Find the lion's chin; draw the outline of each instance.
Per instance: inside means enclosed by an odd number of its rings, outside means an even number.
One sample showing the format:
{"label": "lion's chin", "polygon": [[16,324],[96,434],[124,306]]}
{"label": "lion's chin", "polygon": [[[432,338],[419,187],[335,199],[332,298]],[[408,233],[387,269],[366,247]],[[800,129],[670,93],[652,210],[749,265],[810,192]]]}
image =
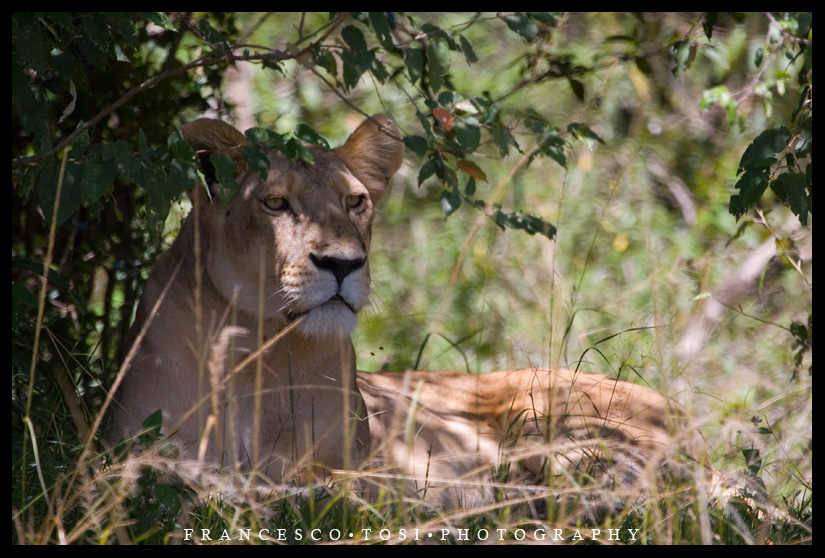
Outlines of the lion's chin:
{"label": "lion's chin", "polygon": [[315,308],[301,316],[301,322],[298,326],[298,332],[306,337],[323,338],[348,338],[357,325],[357,317],[355,313],[347,304],[340,302],[329,302]]}

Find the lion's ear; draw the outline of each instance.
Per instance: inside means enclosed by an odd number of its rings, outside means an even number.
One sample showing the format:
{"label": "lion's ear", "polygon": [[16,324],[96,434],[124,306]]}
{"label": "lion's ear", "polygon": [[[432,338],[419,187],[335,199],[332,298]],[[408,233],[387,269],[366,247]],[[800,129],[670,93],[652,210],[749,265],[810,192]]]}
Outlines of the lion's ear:
{"label": "lion's ear", "polygon": [[212,189],[216,182],[214,165],[210,162],[210,157],[213,152],[223,153],[231,158],[236,168],[236,177],[247,172],[248,167],[243,157],[243,149],[248,143],[244,135],[232,126],[219,120],[202,118],[183,125],[181,129],[185,141],[197,152],[200,163],[200,169],[204,176],[213,196],[218,194]]}
{"label": "lion's ear", "polygon": [[356,178],[366,186],[374,204],[384,194],[390,179],[398,170],[403,160],[404,146],[399,129],[393,122],[382,115],[374,115],[359,126],[344,144],[334,150]]}

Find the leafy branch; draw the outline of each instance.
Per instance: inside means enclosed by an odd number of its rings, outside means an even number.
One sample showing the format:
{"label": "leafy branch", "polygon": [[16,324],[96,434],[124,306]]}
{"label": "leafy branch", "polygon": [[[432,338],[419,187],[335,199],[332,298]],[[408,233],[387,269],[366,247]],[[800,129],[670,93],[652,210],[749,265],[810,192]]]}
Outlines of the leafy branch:
{"label": "leafy branch", "polygon": [[328,25],[326,31],[319,39],[296,51],[284,51],[276,50],[265,53],[252,53],[245,51],[239,55],[234,53],[234,47],[225,48],[221,55],[207,54],[185,65],[162,72],[128,91],[118,99],[104,108],[88,121],[77,128],[54,147],[50,149],[37,154],[12,160],[12,169],[38,162],[53,156],[72,144],[79,136],[99,123],[113,112],[125,104],[136,95],[154,87],[161,82],[170,78],[187,72],[195,68],[215,66],[223,64],[233,64],[237,61],[280,62],[292,59],[297,59],[310,52],[321,44],[348,17],[350,13],[342,13]]}

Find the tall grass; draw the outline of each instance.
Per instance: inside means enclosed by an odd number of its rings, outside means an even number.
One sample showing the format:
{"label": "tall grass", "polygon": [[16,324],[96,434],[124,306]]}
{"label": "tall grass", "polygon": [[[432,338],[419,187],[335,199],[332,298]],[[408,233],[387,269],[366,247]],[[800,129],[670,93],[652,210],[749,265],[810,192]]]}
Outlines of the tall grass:
{"label": "tall grass", "polygon": [[[468,237],[477,221],[470,212],[444,220],[431,199],[438,192],[411,190],[403,176],[397,180],[375,225],[371,263],[375,295],[373,306],[365,311],[355,338],[360,369],[461,369],[473,373],[528,367],[565,367],[598,372],[656,388],[684,404],[688,425],[705,433],[711,461],[698,464],[692,473],[654,484],[644,498],[616,489],[613,507],[592,506],[606,497],[580,477],[552,477],[547,486],[521,486],[502,469],[491,502],[446,512],[418,505],[400,482],[369,466],[299,486],[266,483],[237,471],[222,471],[177,459],[154,429],[145,435],[155,441],[145,453],[116,460],[99,454],[83,417],[98,418],[94,409],[80,409],[63,367],[73,368],[70,351],[51,367],[64,396],[51,407],[31,408],[26,426],[30,435],[14,452],[12,509],[13,543],[220,543],[224,529],[233,543],[268,543],[260,533],[281,543],[400,543],[545,542],[559,528],[566,542],[684,544],[707,542],[730,543],[795,543],[812,541],[811,378],[790,382],[791,348],[787,332],[753,318],[748,305],[731,311],[716,327],[702,350],[685,362],[677,353],[680,334],[702,303],[694,298],[739,265],[746,253],[715,238],[702,256],[687,261],[674,235],[673,217],[633,183],[632,168],[607,181],[576,170],[553,177],[560,203],[534,193],[546,186],[534,178],[521,178],[527,186],[514,190],[541,213],[554,215],[560,231],[554,242],[484,224],[474,240]],[[791,273],[778,277],[761,297],[793,297],[800,289],[798,278]],[[716,471],[712,493],[695,474]],[[773,321],[790,321],[775,300]],[[463,250],[467,255],[456,276],[455,266]],[[527,173],[553,173],[538,164]],[[609,529],[619,529],[619,540],[609,539]]]}

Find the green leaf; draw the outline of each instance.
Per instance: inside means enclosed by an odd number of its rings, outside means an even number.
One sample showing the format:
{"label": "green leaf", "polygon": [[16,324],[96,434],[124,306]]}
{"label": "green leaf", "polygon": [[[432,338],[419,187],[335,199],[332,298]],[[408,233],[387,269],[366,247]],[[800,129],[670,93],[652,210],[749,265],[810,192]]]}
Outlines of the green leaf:
{"label": "green leaf", "polygon": [[[249,167],[250,172],[258,172],[261,181],[265,181],[268,177],[269,165],[270,161],[268,156],[260,145],[254,144],[243,148],[243,157]],[[246,136],[250,139],[250,135],[257,136],[258,134],[252,131],[256,129],[246,131]]]}
{"label": "green leaf", "polygon": [[[49,269],[48,274],[48,279],[50,283],[68,294],[81,313],[85,313],[85,303],[74,290],[72,290],[70,282],[65,278],[60,275],[53,269]],[[43,277],[43,264],[38,262],[32,262],[25,260],[12,260],[12,266],[27,269]]]}
{"label": "green leaf", "polygon": [[113,147],[102,144],[95,144],[91,149],[85,165],[80,183],[80,202],[87,207],[98,200],[112,187],[117,174],[117,166],[114,157],[114,149],[105,149]]}
{"label": "green leaf", "polygon": [[802,39],[807,39],[812,26],[812,12],[803,12],[798,15],[797,24],[797,29],[796,36]]}
{"label": "green leaf", "polygon": [[431,157],[421,168],[419,172],[418,178],[418,182],[419,188],[422,183],[432,176],[438,171],[441,164],[437,153],[434,153]]}
{"label": "green leaf", "polygon": [[518,211],[511,213],[505,213],[501,211],[497,211],[495,218],[495,222],[502,228],[507,227],[513,229],[523,230],[531,235],[537,234],[541,234],[551,239],[555,236],[556,228],[539,217],[535,215]]}
{"label": "green leaf", "polygon": [[461,206],[461,198],[460,194],[456,188],[452,188],[451,190],[446,190],[441,193],[440,202],[441,208],[447,217],[448,216],[455,212]]}
{"label": "green leaf", "polygon": [[294,139],[290,139],[288,143],[289,144],[294,142],[296,154],[296,158],[310,164],[314,164],[314,158],[312,154],[306,146],[301,142]]}
{"label": "green leaf", "polygon": [[509,148],[511,144],[515,144],[515,141],[509,128],[502,125],[493,125],[492,130],[492,138],[498,149],[501,156],[504,157],[509,154]]}
{"label": "green leaf", "polygon": [[[82,166],[69,161],[66,166],[58,210],[57,221],[58,227],[71,216],[80,205],[80,192],[79,183],[83,170]],[[52,167],[43,170],[39,177],[37,189],[39,200],[47,223],[51,224],[54,206],[56,200],[58,176],[59,172],[57,168]]]}
{"label": "green leaf", "polygon": [[176,159],[186,161],[197,161],[197,155],[193,148],[183,139],[182,132],[178,129],[168,137],[167,142],[173,157]]}
{"label": "green leaf", "polygon": [[114,41],[105,18],[102,14],[94,14],[84,18],[74,44],[77,46],[85,62],[92,64],[96,68],[101,71],[106,71],[109,61],[118,59]]}
{"label": "green leaf", "polygon": [[390,75],[383,63],[381,63],[377,58],[373,62],[371,69],[373,76],[382,84],[384,84],[390,76]]}
{"label": "green leaf", "polygon": [[270,130],[256,127],[248,129],[245,133],[245,135],[248,141],[253,144],[264,143],[272,141],[278,136],[279,138],[280,135]]}
{"label": "green leaf", "polygon": [[12,18],[12,48],[21,58],[23,63],[36,70],[38,74],[42,75],[46,72],[45,52],[43,41],[45,31],[41,30],[36,13],[32,12],[16,12]]}
{"label": "green leaf", "polygon": [[131,48],[138,48],[140,44],[139,40],[135,31],[135,26],[132,20],[131,14],[124,12],[107,12],[106,17],[112,29],[126,41]]}
{"label": "green leaf", "polygon": [[811,207],[811,203],[810,186],[803,175],[793,173],[782,173],[770,185],[772,190],[776,193],[778,199],[794,213],[799,218],[800,222],[803,226],[807,226],[807,217]]}
{"label": "green leaf", "polygon": [[446,90],[441,92],[438,96],[438,104],[450,110],[461,100],[461,96],[457,93],[450,90]]}
{"label": "green leaf", "polygon": [[129,143],[123,140],[119,140],[114,144],[117,151],[116,159],[116,163],[118,170],[118,176],[120,180],[126,184],[134,184],[136,179],[135,175],[140,164],[140,158],[132,153]]}
{"label": "green leaf", "polygon": [[462,35],[459,38],[462,51],[468,64],[472,64],[478,61],[478,59],[470,42]]}
{"label": "green leaf", "polygon": [[678,79],[679,72],[687,69],[690,64],[690,56],[691,50],[689,41],[685,40],[675,42],[671,50],[671,56],[673,57],[675,64],[672,70],[673,76]]}
{"label": "green leaf", "polygon": [[585,92],[583,84],[579,81],[574,79],[568,78],[568,82],[570,86],[578,100],[584,102]]}
{"label": "green leaf", "polygon": [[140,12],[141,17],[151,22],[168,30],[173,31],[176,29],[169,19],[167,15],[163,12]]}
{"label": "green leaf", "polygon": [[221,200],[224,207],[227,207],[238,188],[237,182],[235,181],[236,167],[231,157],[223,153],[216,152],[212,152],[209,158],[215,170],[215,178],[219,183],[221,191]]}
{"label": "green leaf", "polygon": [[50,129],[48,123],[49,106],[45,92],[42,87],[36,85],[30,86],[29,80],[21,69],[16,64],[12,64],[11,81],[11,87],[15,102],[18,117],[24,129],[35,136],[34,147],[36,151],[44,151],[50,149],[52,145]]}
{"label": "green leaf", "polygon": [[145,419],[142,424],[144,431],[139,437],[141,444],[144,449],[149,447],[160,437],[162,425],[162,414],[161,410],[157,410]]}
{"label": "green leaf", "polygon": [[341,35],[343,40],[352,51],[358,52],[367,50],[367,44],[362,32],[356,26],[347,26],[342,31]]}
{"label": "green leaf", "polygon": [[427,140],[420,136],[407,136],[403,138],[403,140],[405,145],[411,150],[419,157],[422,158],[426,155],[427,145]]}
{"label": "green leaf", "polygon": [[524,14],[518,13],[509,16],[505,16],[504,20],[509,28],[520,35],[528,42],[534,42],[537,38],[537,29],[534,21]]}
{"label": "green leaf", "polygon": [[21,283],[13,283],[12,288],[12,297],[29,306],[35,308],[39,306],[38,298]]}
{"label": "green leaf", "polygon": [[386,46],[392,46],[392,41],[391,28],[384,12],[369,12],[368,16],[374,31],[381,41]]}
{"label": "green leaf", "polygon": [[800,124],[800,131],[803,141],[797,143],[795,153],[797,158],[802,158],[812,154],[812,118],[805,118]]}
{"label": "green leaf", "polygon": [[450,62],[450,53],[449,48],[446,42],[441,40],[432,40],[427,48],[427,59],[428,77],[431,87],[434,92],[438,91],[443,85],[444,81],[443,77],[448,73]]}
{"label": "green leaf", "polygon": [[316,56],[315,59],[317,65],[323,67],[331,76],[337,77],[337,62],[335,56],[329,51],[324,51],[324,52]]}
{"label": "green leaf", "polygon": [[802,341],[807,341],[808,337],[809,337],[807,329],[803,323],[798,321],[792,321],[790,326],[790,330],[793,336]]}
{"label": "green leaf", "polygon": [[222,45],[226,43],[226,40],[221,33],[212,27],[208,20],[204,18],[199,21],[198,26],[206,41],[213,45]]}
{"label": "green leaf", "polygon": [[416,84],[424,73],[425,58],[424,53],[421,49],[413,48],[408,48],[405,52],[405,64],[412,84]]}
{"label": "green leaf", "polygon": [[763,60],[764,53],[764,49],[762,47],[758,47],[755,53],[754,60],[754,64],[758,69],[761,65]]}
{"label": "green leaf", "polygon": [[741,159],[737,172],[738,175],[744,171],[763,169],[770,167],[776,160],[774,156],[786,148],[791,138],[791,134],[786,127],[775,127],[764,131],[756,138],[746,150]]}
{"label": "green leaf", "polygon": [[345,49],[341,54],[341,58],[343,65],[343,78],[345,87],[349,90],[356,86],[362,74],[369,70],[375,58],[374,52],[368,51],[356,51]]}
{"label": "green leaf", "polygon": [[730,212],[737,220],[760,199],[768,184],[768,176],[766,171],[759,169],[753,169],[745,172],[734,187],[740,191],[740,194],[731,197],[729,209]]}
{"label": "green leaf", "polygon": [[467,151],[474,151],[479,144],[480,140],[480,132],[479,123],[476,118],[468,116],[461,119],[457,119],[452,126],[455,133],[456,140],[461,148]]}
{"label": "green leaf", "polygon": [[476,191],[476,183],[475,178],[471,176],[467,181],[465,188],[465,195],[469,197],[473,196]]}
{"label": "green leaf", "polygon": [[708,40],[711,40],[712,36],[713,27],[717,20],[718,20],[719,14],[718,12],[706,12],[705,17],[703,21],[703,28]]}
{"label": "green leaf", "polygon": [[551,27],[555,27],[558,21],[558,17],[554,13],[546,12],[527,12],[528,16],[535,20],[545,24]]}
{"label": "green leaf", "polygon": [[603,144],[605,144],[604,140],[599,136],[588,126],[576,122],[568,124],[568,132],[572,133],[576,138],[586,143],[589,147],[593,147],[590,144],[591,140]]}
{"label": "green leaf", "polygon": [[430,23],[424,23],[421,28],[422,33],[434,40],[442,41],[451,50],[456,51],[460,51],[460,46],[455,42],[451,36],[439,27]]}
{"label": "green leaf", "polygon": [[652,68],[647,58],[643,56],[638,56],[634,58],[634,60],[636,66],[640,71],[646,75],[650,75],[652,72]]}
{"label": "green leaf", "polygon": [[170,193],[169,182],[166,172],[162,167],[153,167],[150,172],[153,171],[151,180],[145,180],[140,183],[140,186],[147,190],[148,195],[146,203],[146,212],[150,233],[155,241],[157,241],[163,224],[168,214],[172,196]]}
{"label": "green leaf", "polygon": [[297,126],[294,133],[297,137],[309,143],[323,147],[330,150],[330,147],[326,139],[325,139],[313,129],[307,125],[302,123]]}

